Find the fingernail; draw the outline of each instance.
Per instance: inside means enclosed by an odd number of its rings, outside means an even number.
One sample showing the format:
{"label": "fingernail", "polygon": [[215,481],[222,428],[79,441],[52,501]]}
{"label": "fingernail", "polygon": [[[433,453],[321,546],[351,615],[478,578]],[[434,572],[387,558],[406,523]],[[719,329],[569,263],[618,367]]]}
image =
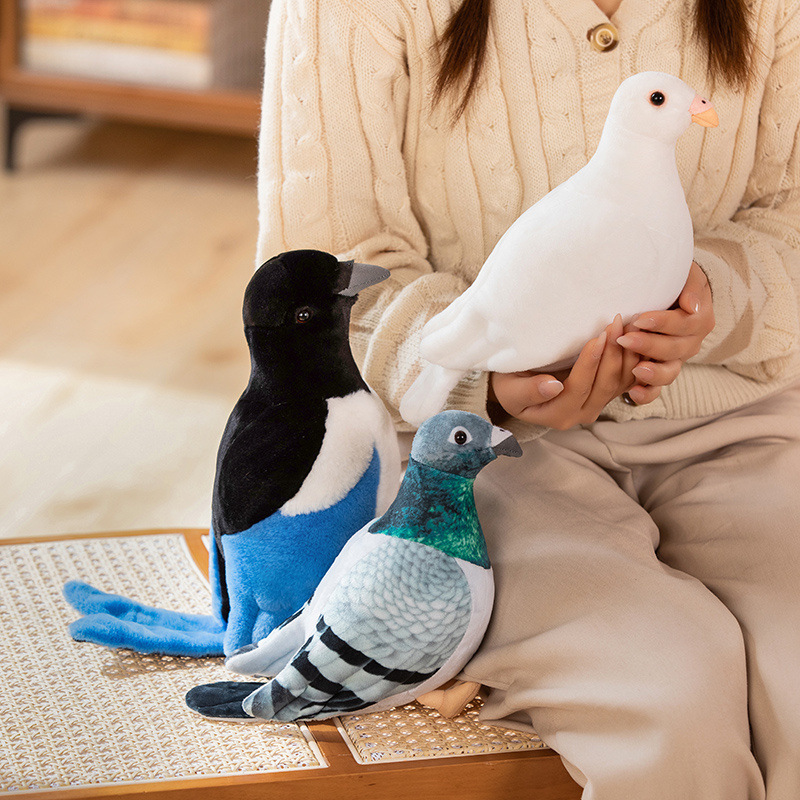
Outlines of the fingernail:
{"label": "fingernail", "polygon": [[593,356],[598,359],[600,358],[604,350],[607,339],[607,332],[604,330],[597,338],[595,345],[592,351]]}
{"label": "fingernail", "polygon": [[625,348],[632,348],[635,343],[635,338],[629,334],[625,334],[616,339],[617,344],[618,344]]}
{"label": "fingernail", "polygon": [[689,306],[695,314],[699,312],[700,307],[699,298],[694,295],[688,295],[687,299]]}
{"label": "fingernail", "polygon": [[540,383],[539,389],[541,396],[547,399],[551,399],[559,394],[563,391],[564,387],[560,381],[553,379]]}
{"label": "fingernail", "polygon": [[648,383],[654,376],[654,371],[652,367],[644,365],[638,365],[632,369],[632,373],[644,383]]}
{"label": "fingernail", "polygon": [[656,322],[654,318],[646,316],[641,316],[633,320],[632,324],[638,328],[642,329],[649,330],[655,327]]}

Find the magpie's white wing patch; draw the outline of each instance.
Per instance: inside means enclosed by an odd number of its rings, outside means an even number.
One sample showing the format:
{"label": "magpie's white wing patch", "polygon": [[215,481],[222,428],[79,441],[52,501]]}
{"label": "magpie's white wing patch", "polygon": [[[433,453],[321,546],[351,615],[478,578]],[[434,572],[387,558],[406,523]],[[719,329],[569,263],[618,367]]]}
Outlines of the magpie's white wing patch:
{"label": "magpie's white wing patch", "polygon": [[[384,443],[386,436],[386,411],[377,396],[370,392],[360,390],[344,397],[329,398],[325,435],[319,454],[311,470],[296,495],[280,509],[285,516],[306,514],[331,507],[346,496],[362,477],[375,453],[379,442]],[[397,456],[397,475],[399,480],[399,456]],[[382,445],[390,454],[390,447]],[[398,488],[395,482],[394,491]]]}

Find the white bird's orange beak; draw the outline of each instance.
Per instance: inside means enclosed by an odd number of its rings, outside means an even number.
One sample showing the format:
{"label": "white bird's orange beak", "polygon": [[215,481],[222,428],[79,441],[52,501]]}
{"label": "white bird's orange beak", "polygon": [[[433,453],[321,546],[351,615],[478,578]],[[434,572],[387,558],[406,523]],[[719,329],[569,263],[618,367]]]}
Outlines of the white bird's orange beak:
{"label": "white bird's orange beak", "polygon": [[719,123],[718,116],[712,104],[697,94],[692,103],[689,110],[692,121],[704,127],[717,127]]}

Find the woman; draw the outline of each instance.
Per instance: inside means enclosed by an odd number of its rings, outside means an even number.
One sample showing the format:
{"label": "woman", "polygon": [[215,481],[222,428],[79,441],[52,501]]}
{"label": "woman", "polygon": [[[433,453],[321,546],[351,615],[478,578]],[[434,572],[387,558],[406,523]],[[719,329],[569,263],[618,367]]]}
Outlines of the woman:
{"label": "woman", "polygon": [[800,470],[800,5],[784,0],[726,1],[614,0],[411,0],[274,0],[267,43],[259,174],[260,260],[287,248],[314,247],[391,268],[390,280],[364,293],[354,313],[353,344],[366,378],[393,410],[419,370],[419,329],[471,284],[496,241],[522,211],[585,164],[596,147],[612,95],[625,76],[648,69],[673,73],[713,102],[722,124],[711,133],[689,130],[678,143],[677,162],[695,227],[695,263],[676,309],[643,315],[625,332],[612,324],[604,340],[591,342],[569,376],[471,374],[451,393],[449,405],[505,419],[524,444],[524,458],[490,468],[476,490],[498,585],[493,624],[464,676],[493,687],[482,716],[491,722],[537,730],[594,800],[702,798],[706,800],[796,800],[800,795],[800,695],[792,682],[800,659],[800,501],[795,487]]}

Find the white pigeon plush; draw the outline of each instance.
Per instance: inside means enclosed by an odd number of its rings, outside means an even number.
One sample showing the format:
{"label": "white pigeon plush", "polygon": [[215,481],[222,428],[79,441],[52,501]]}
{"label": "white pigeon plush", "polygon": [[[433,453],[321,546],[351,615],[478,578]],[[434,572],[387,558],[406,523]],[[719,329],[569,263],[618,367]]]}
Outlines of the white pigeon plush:
{"label": "white pigeon plush", "polygon": [[498,241],[471,287],[423,327],[420,353],[429,363],[401,401],[400,412],[405,420],[417,426],[444,406],[450,391],[467,372],[477,370],[507,373],[532,369],[553,370],[571,365],[584,345],[621,313],[624,325],[641,312],[668,308],[678,297],[686,281],[693,257],[693,227],[674,158],[677,139],[694,121],[707,128],[719,124],[714,107],[678,78],[661,72],[641,72],[626,79],[615,93],[596,153],[587,165],[524,212]]}
{"label": "white pigeon plush", "polygon": [[235,681],[198,686],[186,694],[187,706],[204,716],[220,719],[320,719],[341,714],[381,710],[408,702],[442,685],[461,670],[481,642],[492,610],[494,589],[492,572],[473,497],[473,483],[478,472],[500,454],[519,456],[523,452],[511,433],[465,411],[446,411],[425,422],[415,437],[408,466],[399,492],[386,514],[364,527],[349,540],[307,604],[259,643],[241,649],[226,660],[226,667],[239,674],[273,677],[267,684]]}

